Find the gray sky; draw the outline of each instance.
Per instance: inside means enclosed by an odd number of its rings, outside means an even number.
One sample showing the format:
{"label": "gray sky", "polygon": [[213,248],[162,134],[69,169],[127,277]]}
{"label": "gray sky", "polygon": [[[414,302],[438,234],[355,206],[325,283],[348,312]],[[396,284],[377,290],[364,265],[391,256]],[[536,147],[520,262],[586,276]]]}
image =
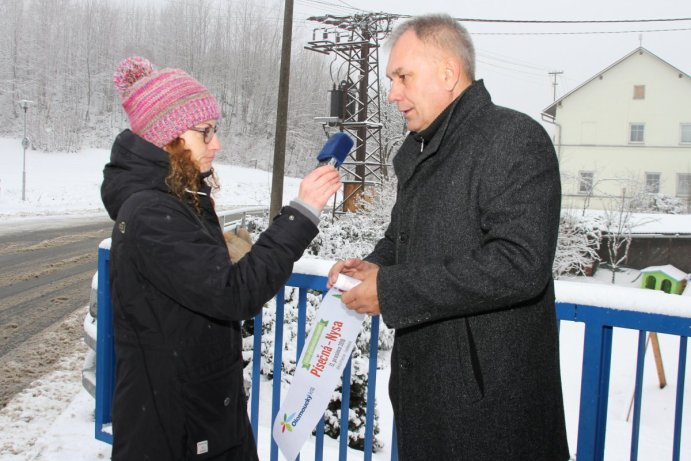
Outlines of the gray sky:
{"label": "gray sky", "polygon": [[[552,77],[549,71],[564,71],[557,78],[557,99],[581,84],[638,47],[641,34],[643,47],[686,73],[691,73],[691,21],[613,24],[539,25],[464,22],[474,39],[477,55],[477,77],[484,79],[495,103],[519,110],[539,120],[541,111],[552,103],[553,97]],[[366,11],[412,15],[444,12],[454,17],[492,19],[536,20],[619,20],[678,18],[691,18],[691,2],[687,0],[582,0],[578,1],[540,0],[494,0],[465,2],[448,0],[295,0],[295,27],[310,30],[319,24],[304,20],[307,16],[328,14],[350,15],[361,9]],[[651,32],[659,29],[687,29],[681,31]],[[570,32],[570,35],[545,35],[552,32]],[[642,32],[610,33],[621,31],[650,31]],[[605,32],[609,33],[585,34],[581,32]],[[498,33],[515,35],[492,35]],[[293,38],[300,39],[299,33]]]}

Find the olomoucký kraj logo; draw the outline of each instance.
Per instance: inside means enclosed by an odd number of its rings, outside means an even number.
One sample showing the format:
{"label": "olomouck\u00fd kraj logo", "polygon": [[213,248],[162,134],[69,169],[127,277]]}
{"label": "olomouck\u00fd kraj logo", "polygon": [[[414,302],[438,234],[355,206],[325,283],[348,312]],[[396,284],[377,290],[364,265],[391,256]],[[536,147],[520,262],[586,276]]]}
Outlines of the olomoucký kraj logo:
{"label": "olomouck\u00fd kraj logo", "polygon": [[281,434],[288,430],[288,432],[293,432],[293,429],[298,423],[306,411],[309,405],[313,398],[312,396],[315,390],[315,387],[310,387],[306,396],[303,404],[300,410],[289,415],[284,413],[282,421],[280,422],[281,428]]}

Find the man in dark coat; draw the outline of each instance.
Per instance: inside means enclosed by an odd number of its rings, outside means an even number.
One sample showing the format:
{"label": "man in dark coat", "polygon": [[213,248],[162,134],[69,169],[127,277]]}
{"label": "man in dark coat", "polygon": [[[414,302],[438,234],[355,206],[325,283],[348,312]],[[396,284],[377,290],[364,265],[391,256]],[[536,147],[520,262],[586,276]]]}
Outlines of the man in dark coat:
{"label": "man in dark coat", "polygon": [[569,459],[564,418],[559,365],[558,335],[551,270],[556,247],[560,208],[560,184],[557,160],[552,143],[542,127],[526,115],[494,105],[481,80],[475,81],[473,45],[465,29],[449,16],[414,17],[394,31],[387,73],[392,82],[389,98],[404,115],[410,132],[393,161],[398,182],[397,197],[386,233],[366,260],[352,259],[336,263],[329,274],[332,283],[340,271],[363,281],[341,298],[348,307],[362,313],[381,314],[386,324],[396,330],[389,387],[394,412],[400,460],[497,460],[556,461]]}

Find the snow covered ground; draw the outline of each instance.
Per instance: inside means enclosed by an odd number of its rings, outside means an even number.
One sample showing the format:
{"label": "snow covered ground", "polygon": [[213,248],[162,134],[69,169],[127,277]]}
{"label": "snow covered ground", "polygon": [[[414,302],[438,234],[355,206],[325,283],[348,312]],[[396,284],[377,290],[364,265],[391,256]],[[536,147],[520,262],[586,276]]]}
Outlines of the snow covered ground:
{"label": "snow covered ground", "polygon": [[[81,387],[81,369],[86,348],[82,343],[75,343],[75,352],[65,357],[55,371],[35,381],[0,411],[0,459],[8,461],[47,460],[67,461],[110,459],[110,446],[94,439],[93,415],[94,401]],[[90,149],[75,154],[26,152],[26,200],[22,202],[22,152],[19,139],[0,139],[0,233],[37,226],[57,225],[65,221],[106,217],[100,201],[99,191],[102,169],[109,156],[108,151]],[[652,354],[647,354],[644,381],[643,414],[640,437],[639,460],[671,460],[679,338],[659,335],[668,386],[659,390]],[[628,459],[632,425],[628,417],[635,377],[637,332],[615,329],[605,459],[615,461]],[[583,337],[582,325],[563,321],[560,332],[563,385],[569,442],[573,454],[576,450]],[[270,195],[270,175],[265,172],[225,165],[216,165],[223,189],[217,200],[220,209],[268,204]],[[387,395],[388,369],[378,372],[377,393],[384,450],[374,455],[376,461],[390,460],[391,425],[392,417]],[[270,424],[269,382],[263,386],[259,443],[260,459],[268,459]],[[683,416],[682,459],[691,459],[691,412],[688,408],[691,397],[691,379],[687,379],[684,391],[687,408]],[[629,270],[617,275],[617,285],[639,287],[638,272]],[[299,180],[287,177],[284,195],[286,202],[296,194]],[[325,460],[337,460],[337,444],[326,438]],[[611,277],[609,273],[599,272],[587,282],[606,285]],[[313,451],[306,447],[300,459],[313,460]],[[361,453],[351,451],[348,459],[361,459]],[[84,317],[86,308],[74,314]],[[691,359],[687,359],[687,368],[691,368]],[[685,218],[687,229],[691,217]]]}

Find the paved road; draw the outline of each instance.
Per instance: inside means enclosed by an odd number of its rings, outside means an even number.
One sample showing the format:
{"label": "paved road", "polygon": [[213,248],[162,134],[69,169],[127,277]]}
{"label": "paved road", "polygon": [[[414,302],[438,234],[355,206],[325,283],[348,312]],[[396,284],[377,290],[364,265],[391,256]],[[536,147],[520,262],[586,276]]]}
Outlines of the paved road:
{"label": "paved road", "polygon": [[64,227],[46,229],[41,226],[14,232],[4,228],[0,235],[0,408],[4,406],[11,397],[34,379],[51,370],[52,366],[66,353],[73,352],[83,333],[81,322],[86,311],[92,277],[96,269],[98,244],[110,235],[112,222],[104,218],[94,218],[91,223],[66,223]]}

